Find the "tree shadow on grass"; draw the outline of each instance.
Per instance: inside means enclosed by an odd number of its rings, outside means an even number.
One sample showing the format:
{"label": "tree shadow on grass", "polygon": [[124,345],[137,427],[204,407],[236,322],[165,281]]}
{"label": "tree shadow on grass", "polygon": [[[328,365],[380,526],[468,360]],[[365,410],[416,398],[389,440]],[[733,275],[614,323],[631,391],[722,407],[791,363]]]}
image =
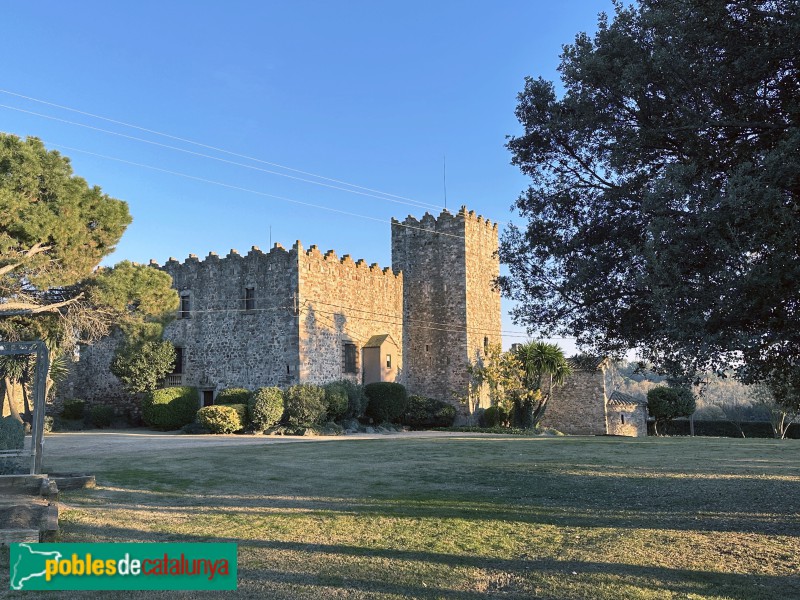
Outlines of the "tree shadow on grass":
{"label": "tree shadow on grass", "polygon": [[[238,544],[240,559],[239,572],[241,593],[245,594],[257,581],[268,581],[293,586],[306,586],[376,593],[398,594],[404,597],[445,598],[468,600],[486,597],[486,590],[475,591],[451,589],[432,582],[410,584],[397,574],[413,572],[415,562],[435,565],[449,570],[463,568],[474,574],[477,568],[488,575],[506,573],[506,587],[494,590],[508,597],[537,598],[532,592],[544,579],[564,581],[566,590],[603,583],[631,586],[636,589],[682,594],[715,595],[736,600],[800,597],[800,576],[755,575],[608,562],[530,558],[508,559],[468,555],[377,548],[340,544],[309,543],[251,539],[245,540],[215,536],[180,535],[168,533],[155,533],[123,527],[101,527],[78,523],[71,526],[71,536],[83,540],[143,542],[233,542]],[[249,552],[269,551],[298,554],[289,571],[253,566],[243,559],[242,550]],[[350,559],[349,571],[332,572],[324,567],[333,558],[338,566],[342,559]],[[550,598],[572,596],[559,596],[556,588],[545,595]],[[256,562],[275,564],[267,558]],[[605,594],[596,597],[611,598],[616,596]]]}

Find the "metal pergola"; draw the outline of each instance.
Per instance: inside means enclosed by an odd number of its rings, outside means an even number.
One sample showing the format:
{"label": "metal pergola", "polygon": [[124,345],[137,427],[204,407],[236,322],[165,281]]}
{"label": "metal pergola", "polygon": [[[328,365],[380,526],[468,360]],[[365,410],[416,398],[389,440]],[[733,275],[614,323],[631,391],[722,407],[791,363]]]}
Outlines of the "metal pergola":
{"label": "metal pergola", "polygon": [[33,413],[33,420],[31,424],[30,474],[41,474],[44,436],[45,397],[47,376],[49,369],[49,354],[46,346],[42,340],[23,342],[0,342],[0,355],[36,355],[35,372],[33,395],[34,404]]}

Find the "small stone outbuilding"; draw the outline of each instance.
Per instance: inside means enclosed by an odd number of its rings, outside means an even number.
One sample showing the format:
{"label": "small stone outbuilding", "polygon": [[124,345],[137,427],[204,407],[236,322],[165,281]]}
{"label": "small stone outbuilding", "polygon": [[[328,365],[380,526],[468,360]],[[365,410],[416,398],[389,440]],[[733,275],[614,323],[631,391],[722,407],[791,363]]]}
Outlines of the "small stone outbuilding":
{"label": "small stone outbuilding", "polygon": [[647,436],[647,401],[620,392],[615,390],[611,395],[607,403],[607,419],[608,434],[625,436],[642,437]]}

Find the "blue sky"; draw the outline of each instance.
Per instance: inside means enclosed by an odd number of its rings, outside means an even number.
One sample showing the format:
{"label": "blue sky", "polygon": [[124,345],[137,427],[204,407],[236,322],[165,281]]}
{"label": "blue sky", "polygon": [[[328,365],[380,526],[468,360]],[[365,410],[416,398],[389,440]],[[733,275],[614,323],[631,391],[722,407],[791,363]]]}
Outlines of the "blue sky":
{"label": "blue sky", "polygon": [[[34,135],[71,157],[75,172],[110,195],[128,201],[134,220],[108,264],[124,259],[142,262],[238,250],[245,253],[253,244],[267,250],[271,239],[289,247],[296,240],[385,265],[391,264],[389,218],[439,211],[444,204],[443,163],[446,159],[447,207],[457,209],[462,203],[497,222],[514,220],[510,207],[527,181],[510,163],[504,136],[520,132],[513,111],[526,74],[556,80],[561,45],[572,41],[578,31],[594,32],[599,11],[613,11],[610,0],[474,2],[209,2],[44,2],[4,4],[4,60],[0,80],[0,130],[23,136]],[[333,179],[378,191],[345,192]],[[52,103],[121,122],[115,123],[56,107]],[[521,332],[505,317],[504,331]],[[308,203],[361,217],[308,207]],[[507,334],[505,345],[521,339]],[[318,185],[274,173],[315,181]]]}

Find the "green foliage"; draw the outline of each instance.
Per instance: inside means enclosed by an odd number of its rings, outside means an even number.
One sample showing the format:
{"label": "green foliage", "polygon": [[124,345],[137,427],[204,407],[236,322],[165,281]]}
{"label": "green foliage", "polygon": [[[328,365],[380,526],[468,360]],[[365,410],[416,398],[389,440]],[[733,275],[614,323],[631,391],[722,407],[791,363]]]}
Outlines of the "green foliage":
{"label": "green foliage", "polygon": [[300,384],[288,388],[284,395],[284,403],[285,409],[284,418],[289,427],[312,427],[324,421],[327,410],[325,399],[325,390],[320,386],[309,384]]}
{"label": "green foliage", "polygon": [[61,413],[62,418],[70,420],[74,420],[83,419],[85,413],[86,401],[79,399],[71,399],[64,401]]}
{"label": "green foliage", "polygon": [[89,411],[89,420],[92,425],[98,428],[104,428],[110,426],[115,416],[115,412],[112,406],[105,405],[93,405]]}
{"label": "green foliage", "polygon": [[346,391],[348,398],[348,407],[344,418],[353,419],[357,419],[363,416],[365,412],[368,403],[368,399],[364,392],[363,386],[355,383],[349,380],[344,379],[332,382]]}
{"label": "green foliage", "polygon": [[[112,316],[96,312],[86,298],[86,282],[101,259],[111,253],[131,220],[126,203],[103,194],[99,187],[91,187],[82,179],[73,175],[69,160],[55,151],[48,152],[40,140],[28,137],[24,142],[14,135],[0,133],[0,268],[5,274],[0,280],[0,310],[21,311],[19,316],[0,319],[0,338],[8,340],[46,338],[53,346],[73,344],[77,334],[85,338],[102,333]],[[42,312],[42,308],[58,304],[58,310]]]}
{"label": "green foliage", "polygon": [[265,430],[278,424],[282,417],[284,412],[284,395],[282,389],[275,387],[263,387],[254,391],[248,404],[250,419],[254,427],[259,430]]}
{"label": "green foliage", "polygon": [[51,433],[53,430],[55,421],[53,417],[49,415],[45,415],[43,422],[43,429],[44,433]]}
{"label": "green foliage", "polygon": [[691,390],[684,388],[678,388],[672,387],[660,386],[650,390],[647,395],[648,405],[648,411],[657,423],[664,423],[674,418],[691,416],[695,409],[695,400]]}
{"label": "green foliage", "polygon": [[24,446],[24,426],[22,422],[11,416],[0,417],[0,451],[7,450],[21,450]]}
{"label": "green foliage", "polygon": [[226,388],[217,393],[216,397],[214,399],[214,404],[243,404],[247,405],[250,401],[252,397],[252,393],[248,390],[244,388]]}
{"label": "green foliage", "polygon": [[338,383],[331,383],[325,386],[325,397],[327,416],[328,421],[338,421],[345,417],[349,408],[349,396],[345,387]]}
{"label": "green foliage", "polygon": [[502,406],[491,406],[484,411],[481,417],[481,425],[488,428],[501,427],[508,427],[510,424],[510,415]]}
{"label": "green foliage", "polygon": [[152,391],[147,394],[142,402],[142,416],[145,423],[152,428],[164,430],[171,430],[178,429],[194,420],[199,404],[197,387],[172,387]]}
{"label": "green foliage", "polygon": [[219,434],[225,434],[240,431],[244,428],[243,412],[247,409],[244,405],[232,404],[226,405],[214,405],[204,407],[197,411],[197,423],[212,433]]}
{"label": "green foliage", "polygon": [[555,85],[540,79],[527,78],[515,112],[525,131],[507,143],[514,162],[532,181],[516,202],[525,228],[509,227],[501,242],[500,255],[511,274],[500,279],[503,292],[518,303],[512,314],[517,323],[550,333],[577,337],[578,343],[603,356],[638,347],[660,370],[671,374],[713,372],[746,366],[748,381],[759,381],[779,367],[796,364],[800,356],[800,311],[793,309],[800,281],[800,222],[795,211],[800,201],[800,121],[797,110],[800,27],[797,2],[663,2],[646,0],[630,5],[618,2],[612,20],[601,17],[595,37],[580,33],[562,52],[560,69],[563,96],[557,98]]}
{"label": "green foliage", "polygon": [[162,340],[149,340],[129,339],[119,347],[111,363],[110,370],[121,382],[126,390],[131,393],[151,392],[156,389],[173,367],[176,355],[174,347],[170,342]]}
{"label": "green foliage", "polygon": [[387,382],[377,382],[368,384],[364,386],[364,391],[369,400],[365,414],[370,417],[377,423],[397,421],[402,416],[406,409],[408,404],[408,396],[405,387],[399,383]]}
{"label": "green foliage", "polygon": [[448,427],[452,424],[456,416],[456,408],[451,404],[435,399],[415,395],[411,395],[408,399],[407,407],[402,416],[401,423],[409,426],[415,428]]}

